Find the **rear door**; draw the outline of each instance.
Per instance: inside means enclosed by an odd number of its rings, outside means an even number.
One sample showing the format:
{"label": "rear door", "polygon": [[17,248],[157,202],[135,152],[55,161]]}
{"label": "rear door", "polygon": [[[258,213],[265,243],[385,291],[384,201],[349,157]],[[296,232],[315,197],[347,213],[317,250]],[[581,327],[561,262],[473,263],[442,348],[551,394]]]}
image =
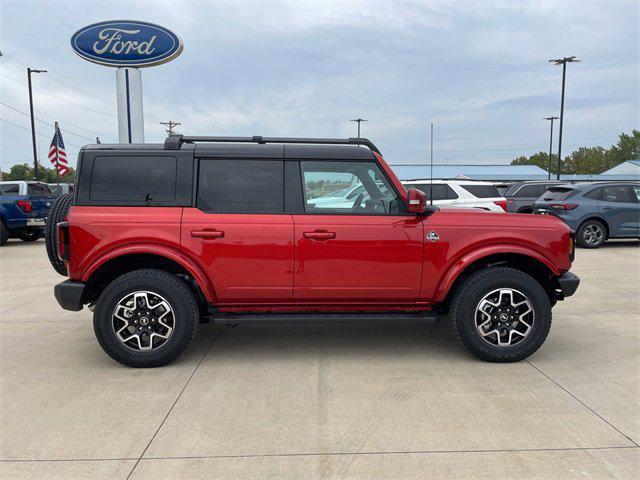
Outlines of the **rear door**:
{"label": "rear door", "polygon": [[219,303],[280,303],[290,301],[292,297],[293,279],[293,220],[290,214],[284,212],[284,161],[280,158],[255,159],[247,158],[199,158],[196,207],[184,209],[181,230],[183,251],[200,264],[212,283]]}
{"label": "rear door", "polygon": [[[300,162],[303,203],[302,213],[293,215],[295,226],[295,263],[294,296],[295,301],[331,302],[381,304],[386,308],[393,303],[406,303],[416,301],[420,290],[423,258],[423,226],[420,218],[405,213],[400,198],[375,161],[348,160],[332,161],[301,160]],[[367,189],[346,208],[338,208],[311,202],[314,198],[331,195],[331,190],[338,190],[359,181]]]}
{"label": "rear door", "polygon": [[598,202],[600,210],[602,214],[608,222],[611,229],[611,236],[624,236],[637,237],[640,233],[640,206],[636,192],[631,185],[602,186]]}

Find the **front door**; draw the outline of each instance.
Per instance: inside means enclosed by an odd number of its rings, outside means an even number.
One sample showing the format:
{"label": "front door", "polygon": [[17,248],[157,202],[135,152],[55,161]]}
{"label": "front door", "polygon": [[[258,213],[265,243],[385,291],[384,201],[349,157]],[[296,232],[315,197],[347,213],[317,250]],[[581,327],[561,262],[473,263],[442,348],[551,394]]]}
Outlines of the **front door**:
{"label": "front door", "polygon": [[182,250],[201,265],[213,286],[218,302],[222,304],[277,303],[291,301],[293,282],[293,223],[291,215],[284,213],[283,160],[269,160],[233,159],[200,159],[198,181],[197,208],[184,208],[182,222]]}
{"label": "front door", "polygon": [[[423,259],[423,226],[420,218],[406,214],[397,194],[374,161],[346,161],[301,161],[300,166],[303,185],[303,213],[294,215],[295,257],[294,300],[299,301],[389,304],[393,302],[404,303],[415,301],[420,291]],[[362,186],[362,192],[347,201],[342,199],[341,192]],[[333,198],[341,198],[339,203]]]}

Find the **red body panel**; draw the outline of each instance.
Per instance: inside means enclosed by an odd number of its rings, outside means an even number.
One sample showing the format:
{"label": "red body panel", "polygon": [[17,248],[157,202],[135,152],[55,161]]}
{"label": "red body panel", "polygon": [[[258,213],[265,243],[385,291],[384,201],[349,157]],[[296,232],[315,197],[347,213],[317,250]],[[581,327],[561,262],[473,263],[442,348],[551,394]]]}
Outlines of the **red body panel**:
{"label": "red body panel", "polygon": [[[242,303],[271,302],[290,302],[292,298],[293,280],[293,223],[291,215],[215,214],[206,213],[196,208],[185,208],[182,223],[182,253],[195,261],[207,275],[214,286],[216,298],[219,303],[238,302]],[[207,237],[207,232],[219,232],[213,237]]]}
{"label": "red body panel", "polygon": [[[197,281],[209,302],[226,311],[312,311],[361,310],[376,311],[429,309],[434,302],[442,301],[460,272],[477,260],[497,253],[511,253],[529,256],[546,265],[555,276],[570,269],[570,228],[556,217],[485,212],[478,210],[442,210],[428,216],[404,215],[383,216],[351,215],[294,215],[210,214],[195,208],[167,207],[95,207],[73,206],[68,215],[70,244],[69,275],[71,279],[86,282],[94,271],[110,259],[129,253],[150,253],[166,257],[182,265]],[[406,191],[382,158],[376,155],[381,166],[401,194],[406,196]],[[440,237],[434,243],[426,239],[432,230]]]}
{"label": "red body panel", "polygon": [[182,208],[160,207],[148,208],[144,207],[72,206],[68,215],[70,246],[69,273],[70,279],[88,279],[87,271],[93,271],[102,263],[105,256],[121,247],[136,245],[143,245],[165,247],[176,252],[180,252],[180,225]]}
{"label": "red body panel", "polygon": [[[295,254],[294,299],[301,300],[364,302],[406,302],[417,301],[420,291],[423,255],[423,227],[419,218],[406,216],[322,215],[294,215],[296,249]],[[330,238],[306,238],[317,234],[328,234]]]}
{"label": "red body panel", "polygon": [[458,210],[449,209],[439,211],[424,219],[425,235],[434,230],[439,236],[438,242],[425,242],[425,256],[423,280],[420,298],[424,300],[437,301],[443,300],[457,275],[473,262],[487,256],[502,253],[510,253],[526,255],[543,263],[556,275],[566,272],[571,266],[569,258],[570,228],[560,220],[552,216],[495,213],[476,210]]}

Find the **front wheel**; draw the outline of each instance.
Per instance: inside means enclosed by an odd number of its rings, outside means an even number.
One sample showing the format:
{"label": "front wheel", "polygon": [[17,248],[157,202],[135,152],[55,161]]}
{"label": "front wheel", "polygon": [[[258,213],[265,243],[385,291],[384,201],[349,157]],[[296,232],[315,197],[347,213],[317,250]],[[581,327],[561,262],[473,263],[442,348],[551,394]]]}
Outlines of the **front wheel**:
{"label": "front wheel", "polygon": [[164,271],[152,269],[143,269],[134,271],[120,276],[108,285],[98,299],[93,320],[95,334],[101,346],[107,354],[120,363],[133,367],[153,367],[165,365],[178,357],[187,347],[194,337],[199,321],[199,309],[194,295],[184,282],[176,276]]}
{"label": "front wheel", "polygon": [[31,229],[29,230],[23,230],[18,236],[22,241],[27,242],[32,242],[36,241],[40,238],[42,237],[43,230],[41,229]]}
{"label": "front wheel", "polygon": [[451,301],[450,316],[453,329],[461,343],[476,356],[489,362],[512,362],[522,360],[537,351],[546,339],[551,325],[551,303],[545,290],[534,278],[518,270],[504,267],[491,267],[471,274],[457,288]]}

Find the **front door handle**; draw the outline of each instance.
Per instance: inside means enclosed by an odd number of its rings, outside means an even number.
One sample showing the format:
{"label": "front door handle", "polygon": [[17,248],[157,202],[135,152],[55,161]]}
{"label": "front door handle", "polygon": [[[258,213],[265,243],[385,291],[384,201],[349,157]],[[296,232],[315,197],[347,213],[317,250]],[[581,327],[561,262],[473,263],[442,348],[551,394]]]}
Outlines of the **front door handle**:
{"label": "front door handle", "polygon": [[304,238],[315,240],[326,240],[333,239],[337,236],[335,232],[329,232],[325,230],[317,230],[312,232],[304,232],[303,234]]}
{"label": "front door handle", "polygon": [[201,230],[195,230],[191,231],[191,237],[211,239],[222,238],[224,237],[224,231],[220,231],[213,229],[205,229]]}

